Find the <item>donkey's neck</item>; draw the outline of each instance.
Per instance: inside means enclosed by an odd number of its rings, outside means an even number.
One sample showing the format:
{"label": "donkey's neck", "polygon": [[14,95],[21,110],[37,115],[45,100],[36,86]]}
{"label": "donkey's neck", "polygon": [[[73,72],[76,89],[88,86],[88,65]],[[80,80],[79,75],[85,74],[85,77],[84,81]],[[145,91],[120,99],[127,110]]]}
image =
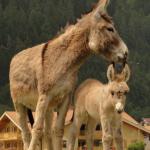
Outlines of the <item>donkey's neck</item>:
{"label": "donkey's neck", "polygon": [[[87,29],[80,28],[76,28],[76,26],[74,26],[70,28],[70,29],[60,36],[52,41],[48,43],[46,50],[44,52],[43,57],[43,61],[44,77],[46,74],[46,80],[50,82],[52,82],[56,81],[65,74],[69,72],[72,72],[79,69],[79,68],[87,57],[90,55],[90,51],[88,47],[88,35],[87,37],[88,32]],[[56,83],[51,83],[54,84]]]}

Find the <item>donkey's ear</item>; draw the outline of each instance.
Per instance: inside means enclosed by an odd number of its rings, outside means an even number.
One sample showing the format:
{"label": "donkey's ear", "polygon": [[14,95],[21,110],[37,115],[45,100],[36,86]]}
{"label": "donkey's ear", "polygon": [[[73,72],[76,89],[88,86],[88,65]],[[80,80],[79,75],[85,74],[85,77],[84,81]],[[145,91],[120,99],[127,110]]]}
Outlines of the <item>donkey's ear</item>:
{"label": "donkey's ear", "polygon": [[115,77],[115,73],[114,66],[112,63],[111,66],[110,64],[107,70],[107,77],[109,82],[113,81]]}
{"label": "donkey's ear", "polygon": [[107,7],[109,3],[110,0],[99,0],[99,1],[94,13],[94,17],[97,19],[101,18],[101,14],[103,14],[107,12]]}
{"label": "donkey's ear", "polygon": [[130,78],[131,72],[128,64],[125,64],[125,66],[122,72],[123,76],[124,76],[124,80],[127,82]]}

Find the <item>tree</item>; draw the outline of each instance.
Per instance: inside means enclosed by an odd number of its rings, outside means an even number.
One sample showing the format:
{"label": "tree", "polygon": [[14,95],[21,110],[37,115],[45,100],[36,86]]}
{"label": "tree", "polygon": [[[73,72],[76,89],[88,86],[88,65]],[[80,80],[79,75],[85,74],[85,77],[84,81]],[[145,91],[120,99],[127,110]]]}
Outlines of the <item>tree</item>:
{"label": "tree", "polygon": [[128,146],[128,150],[144,150],[145,146],[146,145],[142,142],[137,142],[133,143]]}

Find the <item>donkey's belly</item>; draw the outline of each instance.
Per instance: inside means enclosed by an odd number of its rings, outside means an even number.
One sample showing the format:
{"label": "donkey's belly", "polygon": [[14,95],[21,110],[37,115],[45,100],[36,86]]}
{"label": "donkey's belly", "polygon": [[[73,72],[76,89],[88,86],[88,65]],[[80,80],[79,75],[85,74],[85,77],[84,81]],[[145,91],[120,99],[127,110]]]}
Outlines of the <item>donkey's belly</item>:
{"label": "donkey's belly", "polygon": [[29,92],[24,94],[19,98],[17,102],[21,103],[22,104],[28,108],[29,108],[34,111],[35,111],[36,105],[37,105],[38,97],[38,92],[36,91],[31,91]]}
{"label": "donkey's belly", "polygon": [[89,116],[95,120],[95,121],[99,122],[100,120],[100,116],[99,112],[95,109],[96,110],[88,111]]}
{"label": "donkey's belly", "polygon": [[99,106],[98,102],[93,99],[89,100],[91,101],[86,102],[85,106],[88,113],[90,117],[91,117],[95,120],[99,122],[100,121],[100,117]]}
{"label": "donkey's belly", "polygon": [[[55,107],[59,104],[63,102],[62,101],[65,97],[69,91],[68,89],[69,88],[65,86],[63,87],[64,86],[57,88],[53,88],[53,90],[49,92],[48,97],[52,97],[52,99],[50,99],[49,106],[50,107]],[[21,103],[28,108],[33,109],[31,110],[35,111],[38,100],[38,98],[39,96],[37,91],[30,91],[29,93],[25,94],[20,97],[18,103],[20,100],[20,104]]]}
{"label": "donkey's belly", "polygon": [[74,84],[70,78],[66,78],[65,80],[64,78],[58,82],[57,83],[53,88],[50,92],[49,90],[49,95],[51,95],[53,97],[51,101],[50,99],[50,105],[53,106],[58,104],[62,102],[62,101],[65,97],[65,96],[71,92],[73,88]]}
{"label": "donkey's belly", "polygon": [[[51,89],[53,90],[50,90],[47,96],[49,97],[53,97],[52,98],[51,100],[50,98],[49,107],[55,107],[61,103],[64,99],[66,95],[70,93],[70,91],[72,91],[74,84],[75,80],[72,80],[72,78],[67,76],[67,77],[62,79],[58,81],[56,85]],[[37,103],[39,95],[37,90],[31,90],[24,94],[19,98],[21,103],[27,107],[33,110],[34,112],[37,104]]]}

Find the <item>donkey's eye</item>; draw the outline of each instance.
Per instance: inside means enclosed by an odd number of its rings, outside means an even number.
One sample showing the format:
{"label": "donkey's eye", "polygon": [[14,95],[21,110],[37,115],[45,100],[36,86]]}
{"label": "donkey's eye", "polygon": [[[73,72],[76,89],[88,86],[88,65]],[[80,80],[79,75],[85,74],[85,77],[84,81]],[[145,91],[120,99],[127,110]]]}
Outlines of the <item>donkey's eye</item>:
{"label": "donkey's eye", "polygon": [[114,32],[114,29],[112,27],[108,27],[107,30],[110,32]]}

